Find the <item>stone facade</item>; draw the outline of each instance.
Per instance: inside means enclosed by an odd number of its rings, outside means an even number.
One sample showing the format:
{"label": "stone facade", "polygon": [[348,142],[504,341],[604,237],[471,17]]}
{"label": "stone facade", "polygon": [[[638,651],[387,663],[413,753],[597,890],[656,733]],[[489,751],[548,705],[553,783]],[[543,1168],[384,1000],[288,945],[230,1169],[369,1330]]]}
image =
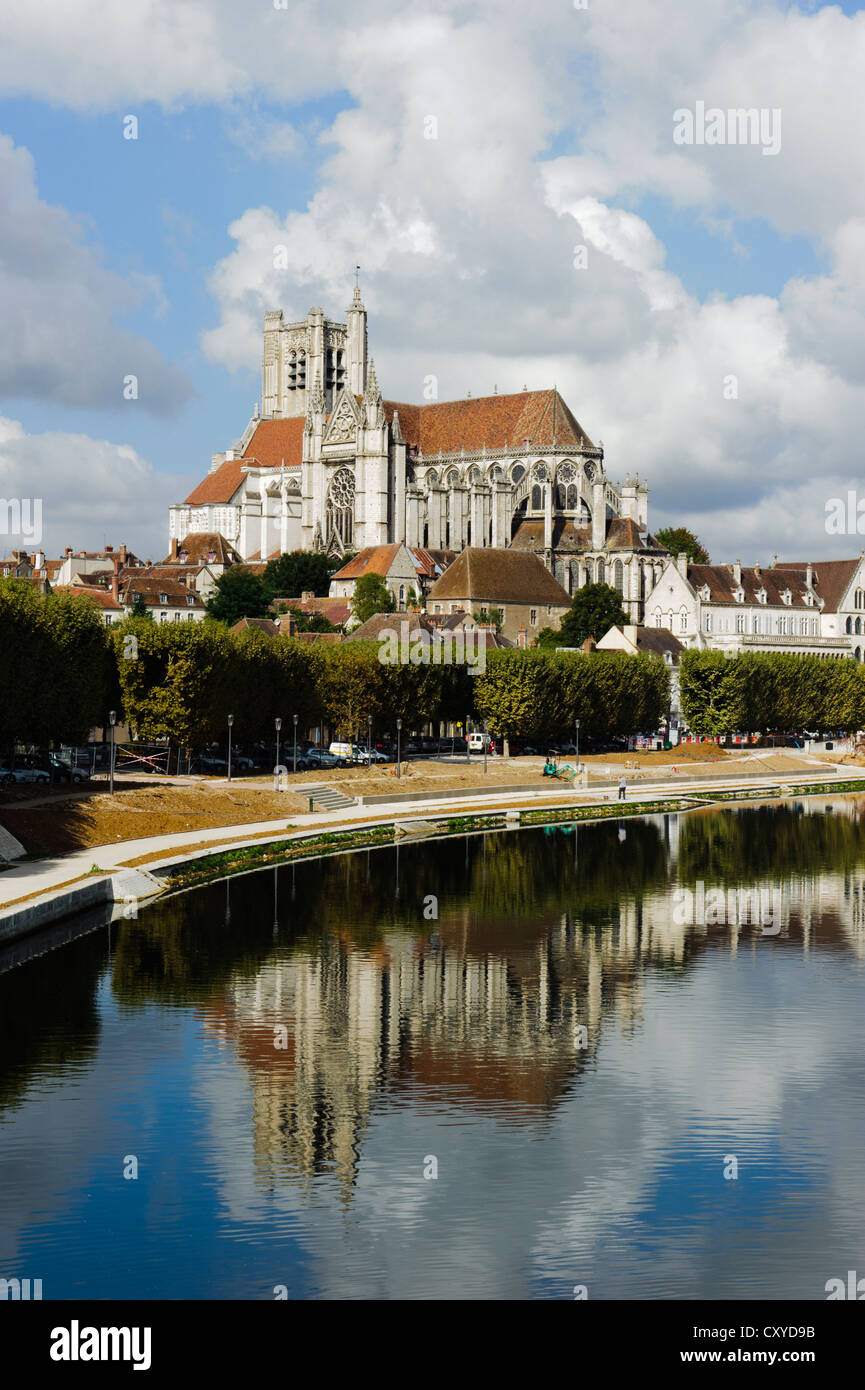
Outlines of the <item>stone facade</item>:
{"label": "stone facade", "polygon": [[183,504],[171,508],[170,533],[175,540],[197,531],[221,532],[247,560],[263,560],[292,549],[322,550],[341,555],[370,547],[393,545],[458,553],[467,547],[513,548],[534,553],[570,595],[585,583],[605,581],[617,588],[630,618],[641,621],[645,594],[654,585],[669,554],[647,532],[647,485],[630,476],[619,487],[605,474],[603,443],[594,444],[555,389],[415,405],[384,400],[367,350],[367,313],[356,288],[343,325],[326,318],[322,309],[311,309],[305,321],[288,323],[280,310],[265,315],[261,415],[257,411],[234,448],[213,456],[210,473]]}

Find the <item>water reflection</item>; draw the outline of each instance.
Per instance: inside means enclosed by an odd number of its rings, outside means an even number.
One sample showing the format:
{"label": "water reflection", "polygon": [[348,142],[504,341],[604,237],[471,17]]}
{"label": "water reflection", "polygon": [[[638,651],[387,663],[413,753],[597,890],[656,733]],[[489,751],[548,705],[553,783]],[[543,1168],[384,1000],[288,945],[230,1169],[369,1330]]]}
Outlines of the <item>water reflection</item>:
{"label": "water reflection", "polygon": [[[862,1080],[848,1062],[862,1052],[862,962],[865,951],[865,830],[862,801],[838,798],[830,803],[756,807],[415,844],[247,875],[156,904],[135,921],[115,924],[110,962],[102,939],[90,937],[0,978],[4,1068],[0,1096],[14,1152],[16,1109],[43,1103],[105,1049],[99,1031],[110,1021],[114,1085],[129,1108],[129,1076],[150,1059],[140,1106],[164,1069],[178,1105],[193,1104],[212,1146],[199,1162],[221,1208],[195,1217],[210,1241],[282,1241],[316,1265],[287,1281],[294,1294],[451,1296],[456,1269],[465,1296],[563,1292],[579,1276],[601,1297],[783,1296],[819,1297],[848,1241],[860,1238]],[[127,1292],[167,1296],[266,1296],[280,1262],[261,1248],[249,1267],[189,1274],[201,1291],[174,1295],[158,1259],[146,1254]],[[736,911],[741,899],[726,898],[718,920],[677,920],[677,889],[772,890],[779,908],[770,935]],[[738,1152],[749,1182],[724,1183],[719,1161]],[[145,1239],[170,1243],[176,1215],[157,1219]],[[166,1120],[149,1134],[157,1153],[171,1148],[174,1126]],[[26,1208],[16,1221],[19,1253],[31,1234]],[[430,1154],[441,1164],[438,1180],[422,1177]],[[183,1018],[195,1025],[180,1047],[175,1026]],[[67,1217],[57,1214],[55,1236],[69,1241]],[[101,1140],[70,1135],[69,1148]],[[400,1230],[400,1259],[387,1253]],[[101,1142],[114,1142],[107,1114]]]}

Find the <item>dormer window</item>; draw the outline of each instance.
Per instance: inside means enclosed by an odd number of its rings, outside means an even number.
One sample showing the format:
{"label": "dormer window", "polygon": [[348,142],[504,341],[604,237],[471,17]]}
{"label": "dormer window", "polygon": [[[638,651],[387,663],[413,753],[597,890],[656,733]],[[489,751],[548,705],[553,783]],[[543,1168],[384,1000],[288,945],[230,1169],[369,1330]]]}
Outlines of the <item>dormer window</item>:
{"label": "dormer window", "polygon": [[160,603],[164,605],[168,603],[168,598],[167,594],[160,594],[159,599],[160,599]]}
{"label": "dormer window", "polygon": [[759,603],[765,605],[767,601],[767,593],[765,588],[761,588],[757,594],[757,599]]}
{"label": "dormer window", "polygon": [[782,592],[782,601],[786,604],[784,605],[790,606],[792,602],[792,594],[789,588]]}
{"label": "dormer window", "polygon": [[195,602],[195,597],[192,593],[187,596],[187,602],[188,606],[193,606]]}
{"label": "dormer window", "polygon": [[744,588],[740,585],[735,589],[734,594],[735,601],[738,603],[744,603]]}
{"label": "dormer window", "polygon": [[701,587],[699,597],[704,602],[708,602],[710,598],[710,590],[707,584]]}

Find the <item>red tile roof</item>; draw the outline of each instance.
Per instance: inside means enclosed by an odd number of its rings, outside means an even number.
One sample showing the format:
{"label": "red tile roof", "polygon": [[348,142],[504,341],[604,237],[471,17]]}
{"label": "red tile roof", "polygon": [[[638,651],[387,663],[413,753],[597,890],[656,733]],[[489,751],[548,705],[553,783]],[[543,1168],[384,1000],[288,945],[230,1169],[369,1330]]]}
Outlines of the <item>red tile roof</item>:
{"label": "red tile roof", "polygon": [[[810,607],[805,600],[807,589],[807,565],[776,565],[766,568],[741,567],[741,584],[744,594],[743,603],[756,604],[758,590],[765,589],[767,606],[786,606],[782,594],[789,588],[791,595],[790,607],[805,609]],[[812,566],[813,587],[816,595],[824,600],[824,611],[835,612],[856,571],[859,560],[814,562]],[[737,588],[732,565],[689,565],[687,573],[690,584],[698,592],[705,586],[709,588],[710,602],[735,605],[734,592]]]}
{"label": "red tile roof", "polygon": [[273,419],[260,421],[241,458],[227,460],[203,480],[186,499],[186,505],[222,504],[229,503],[244,479],[243,468],[253,466],[277,468],[284,462],[286,467],[292,466],[299,467],[302,460],[302,446],[305,417],[294,417],[289,419]]}
{"label": "red tile roof", "polygon": [[524,604],[545,604],[568,608],[572,599],[538,558],[529,552],[510,549],[468,547],[429,591],[429,600],[465,600],[485,603],[506,602]]}
{"label": "red tile roof", "polygon": [[583,445],[594,447],[590,439],[556,390],[543,390],[420,405],[383,401],[387,421],[392,422],[394,413],[398,412],[401,431],[407,443],[418,447],[424,455],[458,453],[462,447],[469,451],[481,449],[484,443],[488,449],[521,448],[527,438],[534,447],[553,446],[579,448]]}
{"label": "red tile roof", "polygon": [[332,576],[332,580],[345,580],[356,579],[370,573],[382,576],[387,574],[401,548],[399,544],[383,545],[364,548],[351,560]]}

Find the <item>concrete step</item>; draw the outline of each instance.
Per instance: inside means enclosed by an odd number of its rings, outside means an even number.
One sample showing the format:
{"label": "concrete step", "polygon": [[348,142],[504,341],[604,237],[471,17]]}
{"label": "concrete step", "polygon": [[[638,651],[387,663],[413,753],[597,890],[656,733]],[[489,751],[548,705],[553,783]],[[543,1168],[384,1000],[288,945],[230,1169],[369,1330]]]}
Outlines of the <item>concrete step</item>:
{"label": "concrete step", "polygon": [[310,798],[314,806],[319,806],[329,810],[339,810],[359,804],[355,798],[350,798],[333,786],[315,785],[303,787],[302,794]]}

